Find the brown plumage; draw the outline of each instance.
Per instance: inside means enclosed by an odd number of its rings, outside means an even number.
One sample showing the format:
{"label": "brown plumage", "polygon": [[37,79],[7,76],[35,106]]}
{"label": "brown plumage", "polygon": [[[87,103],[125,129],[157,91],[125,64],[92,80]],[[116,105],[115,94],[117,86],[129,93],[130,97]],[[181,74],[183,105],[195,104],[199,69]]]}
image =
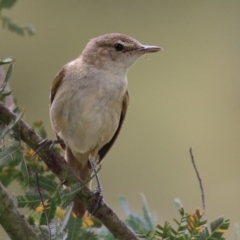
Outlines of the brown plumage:
{"label": "brown plumage", "polygon": [[[98,164],[102,161],[114,143],[121,129],[126,113],[129,101],[126,73],[130,66],[140,57],[145,53],[159,51],[160,47],[150,46],[144,46],[136,40],[128,36],[121,34],[108,34],[93,39],[89,42],[81,55],[76,59],[65,65],[55,78],[52,84],[50,99],[50,115],[52,126],[58,138],[63,140],[64,144],[60,144],[65,152],[65,158],[75,173],[78,174],[83,181],[87,180],[92,170],[88,161],[92,161]],[[83,204],[77,199],[74,200],[74,212],[79,216],[83,216],[86,210]],[[88,183],[89,188],[92,183]]]}

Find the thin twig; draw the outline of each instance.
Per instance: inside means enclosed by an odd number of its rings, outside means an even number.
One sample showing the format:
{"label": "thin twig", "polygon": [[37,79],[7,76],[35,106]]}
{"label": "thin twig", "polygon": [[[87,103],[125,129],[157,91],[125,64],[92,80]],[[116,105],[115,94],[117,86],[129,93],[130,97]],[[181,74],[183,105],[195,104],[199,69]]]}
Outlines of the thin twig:
{"label": "thin twig", "polygon": [[[43,207],[43,211],[45,215],[46,220],[49,232],[49,239],[51,240],[51,231],[49,221],[47,214],[46,209],[43,198],[41,192],[40,188],[39,183],[38,173],[35,173],[36,177],[36,181],[37,187],[41,201]],[[44,239],[46,239],[45,236],[46,235],[43,235]]]}
{"label": "thin twig", "polygon": [[197,176],[197,177],[200,187],[202,199],[202,202],[203,212],[205,212],[205,198],[203,186],[201,178],[199,172],[195,163],[194,158],[192,151],[192,148],[190,148],[190,151],[189,149],[191,159],[195,172]]}

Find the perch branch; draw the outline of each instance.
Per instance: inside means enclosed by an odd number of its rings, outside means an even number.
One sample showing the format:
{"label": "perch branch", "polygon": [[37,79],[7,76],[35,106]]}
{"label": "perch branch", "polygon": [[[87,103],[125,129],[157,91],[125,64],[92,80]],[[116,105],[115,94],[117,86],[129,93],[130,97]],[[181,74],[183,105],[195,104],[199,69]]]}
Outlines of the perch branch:
{"label": "perch branch", "polygon": [[0,181],[0,223],[7,233],[12,240],[17,240],[21,239],[30,240],[37,240],[39,239],[32,228],[31,227],[26,220],[23,215],[20,214],[17,208],[14,203],[13,199],[9,195],[7,191],[4,187]]}
{"label": "perch branch", "polygon": [[[101,206],[95,211],[93,215],[100,220],[117,239],[124,240],[137,240],[138,238],[128,226],[122,221],[119,218],[107,204],[103,202]],[[52,172],[67,186],[69,186],[75,183],[82,183],[79,177],[72,171],[70,167],[64,159],[58,154],[52,150],[49,150],[47,146],[38,154]],[[13,127],[13,131],[17,132],[20,136],[22,140],[34,150],[38,149],[38,144],[43,140],[26,122],[20,119],[18,123]],[[87,186],[83,186],[81,190],[78,195],[79,198],[89,211],[93,210],[98,199],[95,195]],[[6,108],[2,102],[0,102],[0,120],[6,124],[9,124],[12,119],[13,121],[16,117],[15,113]]]}

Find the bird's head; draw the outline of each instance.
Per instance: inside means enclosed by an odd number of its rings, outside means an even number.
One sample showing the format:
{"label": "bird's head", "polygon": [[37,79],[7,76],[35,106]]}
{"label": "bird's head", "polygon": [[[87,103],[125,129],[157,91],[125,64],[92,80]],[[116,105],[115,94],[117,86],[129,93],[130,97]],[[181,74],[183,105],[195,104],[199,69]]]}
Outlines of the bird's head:
{"label": "bird's head", "polygon": [[82,55],[83,61],[87,62],[88,64],[92,64],[100,68],[111,68],[113,67],[127,69],[139,58],[146,53],[159,52],[162,48],[155,46],[150,46],[141,44],[140,42],[126,35],[117,33],[112,33],[110,34],[103,35],[89,41],[86,47],[83,51]]}

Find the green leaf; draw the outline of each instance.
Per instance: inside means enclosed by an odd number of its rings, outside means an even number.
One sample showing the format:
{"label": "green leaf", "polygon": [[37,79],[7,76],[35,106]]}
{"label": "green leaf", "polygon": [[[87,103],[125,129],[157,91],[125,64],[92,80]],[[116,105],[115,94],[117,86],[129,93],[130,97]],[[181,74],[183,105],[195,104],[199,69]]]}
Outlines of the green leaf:
{"label": "green leaf", "polygon": [[205,240],[209,238],[209,232],[207,227],[205,227],[202,231],[201,230],[197,239],[198,240]]}
{"label": "green leaf", "polygon": [[147,201],[144,194],[140,193],[140,195],[142,198],[143,206],[142,208],[143,212],[143,216],[145,220],[147,226],[146,227],[150,230],[154,230],[155,226],[154,228],[154,223],[152,221],[152,217],[148,207]]}
{"label": "green leaf", "polygon": [[92,231],[87,230],[89,231],[84,230],[86,231],[82,231],[82,232],[79,237],[78,239],[91,240],[99,240],[99,237]]}
{"label": "green leaf", "polygon": [[185,214],[184,208],[180,208],[179,211],[180,215],[183,217]]}
{"label": "green leaf", "polygon": [[144,220],[142,216],[139,216],[135,214],[132,214],[125,220],[126,222],[133,230],[138,231],[139,231],[140,228],[142,228],[142,232],[147,233],[149,229],[146,226],[145,220]]}
{"label": "green leaf", "polygon": [[230,222],[229,220],[225,220],[225,222],[223,216],[222,216],[218,218],[214,221],[210,223],[210,227],[212,234],[211,232],[211,237],[219,239],[227,230],[229,228]]}
{"label": "green leaf", "polygon": [[[47,223],[50,223],[53,218],[54,220],[55,212],[56,214],[56,209],[57,207],[55,202],[53,201],[48,202],[45,206],[45,211],[44,213],[44,210],[41,215],[40,222],[39,224],[42,225],[47,225]],[[45,212],[46,212],[46,215],[45,216]],[[47,215],[47,218],[46,220],[46,216]]]}
{"label": "green leaf", "polygon": [[36,225],[35,224],[35,219],[31,216],[30,215],[27,219],[28,223],[32,226]]}
{"label": "green leaf", "polygon": [[[18,202],[18,207],[21,208],[27,207],[31,209],[32,209],[40,205],[41,201],[41,199],[39,195],[40,194],[28,194],[24,195],[21,195],[16,197]],[[48,195],[44,194],[42,194],[43,201],[44,199],[45,201],[48,197]]]}
{"label": "green leaf", "polygon": [[173,219],[175,223],[179,226],[182,224],[175,219]]}
{"label": "green leaf", "polygon": [[62,202],[61,198],[59,194],[59,190],[63,187],[62,186],[58,186],[53,194],[51,193],[50,192],[51,196],[50,194],[50,199],[54,200],[57,205],[60,206],[61,202]]}
{"label": "green leaf", "polygon": [[0,60],[0,65],[2,65],[12,63],[14,62],[14,59],[12,58],[7,58],[5,59],[1,61]]}
{"label": "green leaf", "polygon": [[[0,182],[6,187],[7,187],[15,180],[16,180],[20,179],[22,175],[20,171],[12,167],[5,168],[4,171],[2,168],[4,167],[0,167],[0,173],[1,171],[0,178]],[[14,160],[13,162],[15,162]]]}
{"label": "green leaf", "polygon": [[37,226],[39,227],[35,229],[36,231],[36,233],[39,239],[44,240],[50,239],[49,238],[49,232],[48,227],[43,225],[43,226],[41,225],[39,226]]}
{"label": "green leaf", "polygon": [[23,35],[28,34],[30,36],[34,35],[35,34],[35,30],[33,26],[29,24],[28,24],[21,26],[19,25],[15,22],[9,18],[5,16],[1,17],[3,28],[7,28],[10,31],[23,36]]}
{"label": "green leaf", "polygon": [[21,151],[21,147],[18,145],[13,145],[6,149],[1,152],[0,153],[0,166],[6,165],[13,161],[14,160],[14,156],[16,153]]}
{"label": "green leaf", "polygon": [[[47,177],[40,175],[38,175],[38,183],[40,187],[41,188],[42,188],[48,191],[49,192],[54,192],[56,189],[58,185],[56,182]],[[29,180],[31,185],[35,185],[36,187],[37,183],[36,179],[35,177],[31,177]]]}
{"label": "green leaf", "polygon": [[122,196],[120,197],[119,198],[119,199],[121,206],[123,209],[127,217],[128,216],[131,214],[130,206],[126,198]]}
{"label": "green leaf", "polygon": [[0,10],[4,8],[9,9],[13,7],[17,1],[18,0],[0,0]]}
{"label": "green leaf", "polygon": [[[119,198],[119,200],[124,211],[127,216],[126,222],[133,230],[138,231],[140,230],[140,227],[146,226],[144,220],[142,216],[139,216],[131,212],[129,203],[128,202],[126,198],[122,196],[122,197]],[[148,232],[147,231],[146,227],[145,229],[144,227],[144,233]]]}
{"label": "green leaf", "polygon": [[79,183],[76,183],[67,188],[59,192],[59,194],[62,200],[62,207],[66,207],[80,191],[82,189],[83,185]]}
{"label": "green leaf", "polygon": [[8,92],[4,92],[0,94],[0,101],[3,101],[7,96],[11,95],[12,92],[10,91]]}
{"label": "green leaf", "polygon": [[130,207],[127,200],[123,197],[120,197],[119,199],[122,206],[127,216],[126,223],[134,230],[139,232],[140,227],[142,229],[142,233],[146,234],[150,230],[154,230],[154,224],[150,213],[148,209],[147,202],[143,194],[140,194],[142,198],[143,202],[143,216],[137,215],[131,212]]}
{"label": "green leaf", "polygon": [[146,233],[142,232],[142,230],[141,228],[139,232],[136,232],[139,238],[142,238],[146,240],[152,240],[153,239],[153,235],[152,237],[153,234],[152,231],[150,231]]}
{"label": "green leaf", "polygon": [[40,220],[40,214],[38,212],[34,211],[32,211],[28,217],[27,220],[33,227],[37,226]]}
{"label": "green leaf", "polygon": [[157,229],[155,235],[155,236],[160,237],[162,238],[160,239],[174,239],[173,237],[171,225],[167,222],[165,222],[163,227],[162,227],[159,225],[157,225]]}
{"label": "green leaf", "polygon": [[22,112],[18,112],[17,114],[16,112],[16,116],[15,120],[12,120],[4,129],[1,133],[0,136],[0,140],[13,128],[15,124],[19,121],[23,114]]}
{"label": "green leaf", "polygon": [[80,234],[82,222],[82,219],[73,217],[72,215],[69,220],[67,225],[68,235],[67,240],[74,240],[78,239],[78,238]]}
{"label": "green leaf", "polygon": [[187,225],[186,224],[181,226],[180,226],[177,233],[180,233],[187,230]]}

